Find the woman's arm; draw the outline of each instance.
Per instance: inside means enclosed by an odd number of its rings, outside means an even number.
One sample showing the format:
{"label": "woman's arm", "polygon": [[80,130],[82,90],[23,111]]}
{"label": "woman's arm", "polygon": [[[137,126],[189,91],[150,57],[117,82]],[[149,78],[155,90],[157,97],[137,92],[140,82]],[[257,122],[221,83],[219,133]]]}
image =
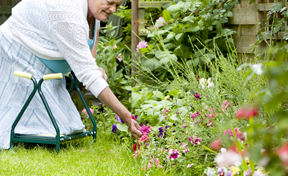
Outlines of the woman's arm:
{"label": "woman's arm", "polygon": [[140,126],[139,125],[136,121],[131,118],[132,114],[126,109],[116,97],[108,86],[98,95],[98,99],[114,112],[125,122],[129,129],[133,137],[141,137],[142,135],[142,133],[138,130],[140,130]]}

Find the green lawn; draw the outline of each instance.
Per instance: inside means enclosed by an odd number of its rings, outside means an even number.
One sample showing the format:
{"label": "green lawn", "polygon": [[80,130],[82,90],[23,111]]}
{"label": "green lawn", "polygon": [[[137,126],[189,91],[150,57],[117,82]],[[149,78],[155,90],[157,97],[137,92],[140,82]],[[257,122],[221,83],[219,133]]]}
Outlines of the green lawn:
{"label": "green lawn", "polygon": [[[131,150],[124,145],[103,137],[102,138],[98,136],[97,142],[92,145],[92,138],[88,138],[73,142],[61,145],[59,154],[55,154],[55,147],[46,145],[42,146],[37,145],[31,146],[19,146],[9,150],[0,151],[0,176],[21,175],[96,175],[169,175],[161,169],[150,169],[147,171],[141,171],[142,166],[133,158]],[[169,174],[173,176],[173,173]]]}

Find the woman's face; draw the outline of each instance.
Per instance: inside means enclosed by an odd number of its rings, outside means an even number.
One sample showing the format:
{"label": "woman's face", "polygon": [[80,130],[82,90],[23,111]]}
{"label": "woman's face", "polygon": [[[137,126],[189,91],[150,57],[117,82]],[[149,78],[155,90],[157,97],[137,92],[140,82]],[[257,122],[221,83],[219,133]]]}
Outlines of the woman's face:
{"label": "woman's face", "polygon": [[116,12],[117,8],[122,4],[122,0],[87,0],[88,2],[88,18],[90,18],[93,16],[100,21],[105,20],[109,17],[108,16],[115,12]]}

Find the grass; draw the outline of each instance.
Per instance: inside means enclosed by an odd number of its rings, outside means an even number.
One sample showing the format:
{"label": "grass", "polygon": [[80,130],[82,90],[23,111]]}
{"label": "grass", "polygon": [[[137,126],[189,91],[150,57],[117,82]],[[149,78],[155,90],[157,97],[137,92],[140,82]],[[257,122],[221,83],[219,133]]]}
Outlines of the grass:
{"label": "grass", "polygon": [[113,141],[99,135],[96,143],[92,144],[92,138],[87,138],[61,145],[59,154],[56,154],[54,146],[41,145],[18,146],[8,150],[0,151],[0,176],[21,175],[70,175],[114,175],[157,175],[175,175],[172,173],[169,174],[161,169],[152,168],[147,171],[142,171],[140,164],[138,164],[137,160],[133,158],[131,150],[126,146],[118,141]]}

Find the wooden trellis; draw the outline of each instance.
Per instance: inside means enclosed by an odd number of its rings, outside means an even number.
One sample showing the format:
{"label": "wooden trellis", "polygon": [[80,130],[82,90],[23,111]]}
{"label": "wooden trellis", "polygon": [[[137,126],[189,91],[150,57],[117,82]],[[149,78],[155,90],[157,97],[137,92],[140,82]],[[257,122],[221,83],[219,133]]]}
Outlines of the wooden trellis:
{"label": "wooden trellis", "polygon": [[[235,5],[232,11],[233,13],[233,17],[229,19],[228,27],[236,31],[236,34],[232,35],[234,40],[236,49],[240,57],[244,54],[248,57],[253,57],[251,48],[257,41],[257,32],[262,28],[263,24],[263,18],[265,21],[268,11],[272,10],[272,5],[274,4],[274,0],[257,0],[253,4],[249,5],[249,0],[241,0],[241,3]],[[145,8],[159,8],[172,1],[156,1],[150,2],[143,0],[139,0],[138,6],[139,26],[139,36],[146,36],[141,30],[145,28],[145,24],[141,23],[141,21],[144,21],[145,12]],[[279,33],[277,36],[273,36],[272,40],[273,39],[277,41],[283,39],[284,31]],[[261,44],[257,49],[257,50],[265,48],[265,44]],[[288,7],[287,0],[285,0],[286,7]],[[269,32],[270,29],[266,29],[265,32]],[[280,14],[277,15],[280,17]]]}

